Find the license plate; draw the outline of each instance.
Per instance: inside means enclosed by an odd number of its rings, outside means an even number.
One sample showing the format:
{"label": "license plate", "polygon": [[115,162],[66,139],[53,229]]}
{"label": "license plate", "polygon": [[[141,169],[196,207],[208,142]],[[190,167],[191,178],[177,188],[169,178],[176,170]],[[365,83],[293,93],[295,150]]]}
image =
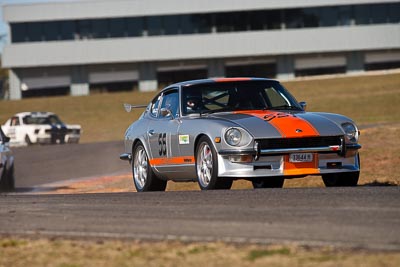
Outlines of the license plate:
{"label": "license plate", "polygon": [[311,153],[297,153],[293,154],[290,154],[289,161],[290,162],[294,163],[305,162],[312,162],[313,160],[313,154]]}

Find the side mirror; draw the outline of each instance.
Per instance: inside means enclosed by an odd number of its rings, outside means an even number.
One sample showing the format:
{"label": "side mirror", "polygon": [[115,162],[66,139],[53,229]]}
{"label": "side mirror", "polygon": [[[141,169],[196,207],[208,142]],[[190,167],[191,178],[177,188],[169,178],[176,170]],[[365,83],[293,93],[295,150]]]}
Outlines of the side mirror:
{"label": "side mirror", "polygon": [[307,103],[305,101],[303,101],[299,103],[301,107],[305,112],[307,105]]}
{"label": "side mirror", "polygon": [[162,117],[168,117],[166,116],[170,115],[172,119],[175,119],[173,114],[172,114],[171,110],[164,108],[163,107],[160,111]]}

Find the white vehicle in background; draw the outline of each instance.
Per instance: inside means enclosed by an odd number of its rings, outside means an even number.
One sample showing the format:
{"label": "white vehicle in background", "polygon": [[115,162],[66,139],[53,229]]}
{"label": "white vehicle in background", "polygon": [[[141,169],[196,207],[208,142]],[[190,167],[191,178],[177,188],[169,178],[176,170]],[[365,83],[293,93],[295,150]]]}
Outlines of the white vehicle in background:
{"label": "white vehicle in background", "polygon": [[78,143],[80,138],[81,129],[81,125],[71,125],[65,124],[60,120],[56,114],[49,112],[22,112],[15,115],[6,121],[6,122],[2,127],[4,132],[10,139],[10,145],[15,146],[21,146],[35,144],[53,144],[74,143]]}
{"label": "white vehicle in background", "polygon": [[10,191],[14,190],[14,183],[15,185],[14,176],[14,158],[9,148],[9,141],[10,139],[6,136],[2,130],[1,126],[0,128],[0,191]]}

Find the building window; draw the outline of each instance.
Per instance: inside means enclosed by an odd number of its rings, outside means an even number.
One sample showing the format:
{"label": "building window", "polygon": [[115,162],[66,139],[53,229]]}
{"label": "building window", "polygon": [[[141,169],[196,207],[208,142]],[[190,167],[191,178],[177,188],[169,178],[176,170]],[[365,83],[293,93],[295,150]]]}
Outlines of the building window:
{"label": "building window", "polygon": [[57,22],[44,22],[43,25],[43,31],[44,39],[47,41],[51,41],[58,40],[59,38],[59,31],[60,33],[59,27],[59,23]]}
{"label": "building window", "polygon": [[321,26],[326,27],[333,26],[337,26],[338,22],[338,14],[337,7],[323,7],[325,8],[321,8],[321,20],[320,22]]}
{"label": "building window", "polygon": [[60,21],[61,36],[61,40],[71,40],[75,39],[76,31],[76,25],[74,21],[62,21],[61,23]]}
{"label": "building window", "polygon": [[151,36],[206,33],[217,32],[231,32],[264,30],[310,28],[321,27],[359,25],[369,24],[400,23],[400,3],[350,5],[291,9],[229,12],[224,12],[209,14],[197,14],[118,18],[88,19],[65,21],[29,22],[25,23],[11,23],[12,43],[63,40],[133,37],[147,35]]}
{"label": "building window", "polygon": [[370,12],[371,18],[371,23],[373,24],[377,24],[386,23],[387,21],[387,11],[386,9],[387,5],[383,4],[377,4],[371,6],[372,10],[371,14]]}
{"label": "building window", "polygon": [[303,27],[318,27],[320,26],[320,22],[321,10],[318,8],[306,8],[308,9],[303,9]]}
{"label": "building window", "polygon": [[182,15],[180,17],[181,33],[184,34],[191,34],[195,33],[195,28],[193,20],[193,16],[189,15]]}
{"label": "building window", "polygon": [[354,16],[355,24],[358,25],[369,24],[370,18],[370,6],[368,5],[360,5],[354,7]]}
{"label": "building window", "polygon": [[274,63],[259,63],[257,64],[244,65],[232,66],[226,66],[225,70],[226,74],[226,77],[265,77],[272,78],[276,77],[277,71],[276,64]]}
{"label": "building window", "polygon": [[93,38],[107,38],[108,36],[109,31],[108,26],[108,20],[103,19],[99,19],[97,20],[93,20],[92,23],[92,29],[93,33],[92,34]]}
{"label": "building window", "polygon": [[281,11],[279,10],[271,10],[267,11],[254,11],[249,13],[248,16],[248,23],[249,27],[247,27],[251,30],[257,30],[276,29],[280,29],[281,27]]}
{"label": "building window", "polygon": [[180,16],[164,16],[163,18],[164,34],[169,35],[174,35],[179,34],[179,30],[180,26],[179,27]]}
{"label": "building window", "polygon": [[299,69],[295,70],[295,75],[296,77],[309,76],[320,75],[333,74],[337,74],[346,73],[346,67],[344,66],[334,66],[330,67],[324,67],[309,69]]}
{"label": "building window", "polygon": [[342,6],[337,8],[338,14],[338,25],[344,26],[348,26],[352,24],[352,10],[351,6]]}
{"label": "building window", "polygon": [[91,34],[93,33],[92,29],[92,25],[91,20],[81,20],[79,21],[78,22],[78,28],[77,28],[79,32],[79,39],[91,39],[93,35]]}
{"label": "building window", "polygon": [[147,33],[149,36],[156,35],[162,35],[162,22],[161,17],[157,16],[153,16],[155,17],[148,17],[146,18],[147,26]]}
{"label": "building window", "polygon": [[285,20],[285,24],[286,28],[303,28],[303,13],[302,9],[288,9],[290,10],[285,10],[284,14]]}
{"label": "building window", "polygon": [[393,3],[388,5],[388,11],[389,23],[399,23],[400,21],[400,3]]}
{"label": "building window", "polygon": [[127,32],[127,36],[132,37],[141,36],[143,35],[144,23],[144,19],[141,17],[137,17],[139,18],[127,18],[126,21]]}
{"label": "building window", "polygon": [[109,33],[110,31],[110,37],[117,38],[126,36],[125,35],[125,22],[123,18],[116,18],[114,19],[110,19],[110,28]]}
{"label": "building window", "polygon": [[14,43],[25,42],[26,40],[27,35],[26,28],[26,23],[14,23],[16,24],[11,24],[11,37],[12,43]]}
{"label": "building window", "polygon": [[210,33],[212,28],[212,22],[211,15],[205,14],[203,15],[184,15],[180,16],[181,33],[184,34],[205,33]]}
{"label": "building window", "polygon": [[231,13],[217,13],[215,16],[215,20],[216,28],[217,32],[229,32],[233,30],[233,17]]}
{"label": "building window", "polygon": [[157,74],[157,79],[160,87],[164,87],[171,84],[181,81],[190,80],[203,79],[207,77],[207,69],[199,68],[200,69],[196,69],[184,70],[185,69],[180,70],[158,71]]}
{"label": "building window", "polygon": [[194,24],[196,28],[196,32],[199,33],[211,33],[213,22],[212,24],[212,19],[211,15],[207,14],[203,14],[199,15],[192,15]]}
{"label": "building window", "polygon": [[42,41],[42,23],[40,22],[35,22],[27,24],[27,32],[28,40],[31,42],[35,42]]}

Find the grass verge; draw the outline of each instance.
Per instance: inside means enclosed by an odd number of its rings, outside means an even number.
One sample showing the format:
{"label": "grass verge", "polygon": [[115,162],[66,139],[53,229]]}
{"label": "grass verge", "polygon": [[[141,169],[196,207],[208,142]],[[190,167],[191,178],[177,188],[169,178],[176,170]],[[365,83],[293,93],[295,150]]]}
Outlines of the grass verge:
{"label": "grass verge", "polygon": [[315,248],[310,248],[294,245],[240,245],[221,243],[184,243],[175,241],[171,242],[152,242],[100,240],[92,240],[84,241],[80,240],[42,239],[18,239],[2,238],[0,242],[0,266],[23,267],[27,266],[34,267],[52,266],[57,267],[94,267],[153,266],[189,266],[194,267],[201,266],[262,266],[291,267],[302,266],[319,267],[330,266],[355,267],[359,266],[368,267],[385,266],[400,266],[400,252],[363,251],[355,250],[336,249],[331,247]]}

